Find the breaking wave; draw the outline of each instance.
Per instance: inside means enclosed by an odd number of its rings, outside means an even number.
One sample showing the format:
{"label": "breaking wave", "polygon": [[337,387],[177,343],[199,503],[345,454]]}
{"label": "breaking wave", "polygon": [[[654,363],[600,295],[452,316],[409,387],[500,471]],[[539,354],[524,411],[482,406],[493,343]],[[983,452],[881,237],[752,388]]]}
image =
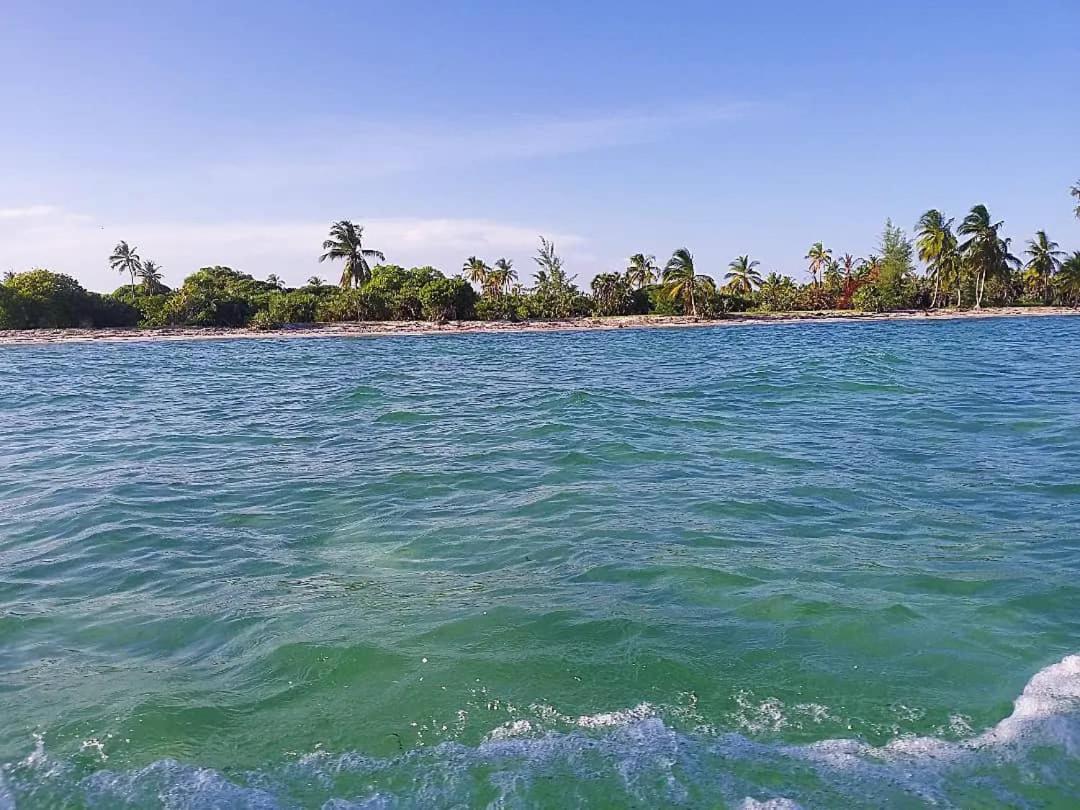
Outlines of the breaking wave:
{"label": "breaking wave", "polygon": [[543,720],[517,720],[495,729],[477,746],[446,742],[386,760],[355,753],[313,753],[258,771],[228,773],[164,758],[139,769],[80,772],[74,764],[51,759],[40,740],[31,756],[0,770],[0,810],[26,806],[283,808],[320,806],[329,810],[356,808],[522,807],[539,805],[732,807],[781,809],[827,806],[882,806],[898,802],[943,806],[1038,806],[1065,804],[1080,791],[1080,655],[1072,655],[1034,675],[1015,702],[1013,712],[990,729],[953,741],[935,737],[904,736],[878,747],[852,739],[832,739],[798,746],[758,741],[741,734],[705,728],[682,732],[666,723],[662,711],[649,705],[572,718],[573,731],[545,730]]}

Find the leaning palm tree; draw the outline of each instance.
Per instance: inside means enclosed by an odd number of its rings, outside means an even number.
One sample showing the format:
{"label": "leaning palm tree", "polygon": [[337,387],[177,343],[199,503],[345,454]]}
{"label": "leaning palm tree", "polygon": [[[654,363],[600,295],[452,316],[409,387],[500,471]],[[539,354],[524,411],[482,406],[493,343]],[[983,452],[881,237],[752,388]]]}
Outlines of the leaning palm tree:
{"label": "leaning palm tree", "polygon": [[148,295],[156,295],[164,291],[162,268],[157,263],[152,260],[146,260],[137,272],[138,276],[142,282],[144,292]]}
{"label": "leaning palm tree", "polygon": [[973,274],[975,279],[975,307],[980,308],[985,291],[987,280],[992,277],[1007,279],[1013,269],[1019,265],[1019,260],[1009,252],[1011,240],[1001,238],[999,233],[1004,224],[1003,220],[994,223],[986,207],[980,204],[973,207],[957,230],[959,235],[968,237],[964,243],[959,246],[964,262]]}
{"label": "leaning palm tree", "polygon": [[462,269],[464,277],[471,282],[476,284],[484,291],[487,287],[488,279],[491,269],[483,260],[475,256],[471,256],[465,260]]}
{"label": "leaning palm tree", "polygon": [[625,272],[626,278],[629,284],[636,289],[641,289],[652,283],[659,276],[659,270],[654,256],[639,253],[631,256],[628,261],[628,265]]}
{"label": "leaning palm tree", "polygon": [[137,295],[135,280],[142,266],[142,263],[136,248],[129,246],[126,241],[120,241],[109,258],[110,268],[121,273],[128,273],[130,277],[133,301]]}
{"label": "leaning palm tree", "polygon": [[832,259],[832,255],[831,250],[824,247],[822,242],[817,242],[809,249],[808,253],[804,258],[809,261],[809,270],[815,285],[818,285],[818,275],[824,271],[829,265]]}
{"label": "leaning palm tree", "polygon": [[696,274],[693,257],[687,248],[680,248],[674,252],[664,268],[663,280],[667,294],[674,299],[681,300],[685,309],[689,308],[691,316],[697,317],[697,297],[702,293],[715,289],[715,283],[711,277]]}
{"label": "leaning palm tree", "polygon": [[342,288],[347,289],[354,286],[358,287],[370,278],[371,270],[369,260],[376,259],[385,262],[385,256],[381,251],[363,248],[363,228],[346,219],[331,224],[329,238],[323,244],[324,253],[318,258],[320,262],[328,260],[344,260],[344,267],[340,282]]}
{"label": "leaning palm tree", "polygon": [[957,275],[960,264],[956,237],[952,230],[953,219],[947,219],[938,209],[930,209],[921,216],[917,225],[916,246],[918,259],[927,265],[928,273],[934,280],[934,290],[931,303],[931,308],[935,307],[943,282],[957,281],[958,297],[960,287]]}
{"label": "leaning palm tree", "polygon": [[1056,242],[1049,240],[1045,231],[1038,230],[1035,239],[1028,241],[1028,248],[1024,254],[1030,257],[1025,267],[1036,279],[1040,287],[1044,303],[1048,303],[1053,277],[1060,270],[1065,253]]}
{"label": "leaning palm tree", "polygon": [[726,287],[734,294],[751,295],[755,288],[762,284],[762,279],[757,269],[760,263],[755,260],[750,260],[747,254],[738,257],[729,264],[729,271],[725,275]]}

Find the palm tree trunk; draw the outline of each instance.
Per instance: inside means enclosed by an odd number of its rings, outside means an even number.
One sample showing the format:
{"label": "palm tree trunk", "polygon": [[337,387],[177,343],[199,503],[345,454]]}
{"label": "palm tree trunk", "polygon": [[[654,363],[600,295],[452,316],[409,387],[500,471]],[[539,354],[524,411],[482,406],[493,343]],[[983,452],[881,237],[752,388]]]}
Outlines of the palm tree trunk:
{"label": "palm tree trunk", "polygon": [[696,304],[694,294],[694,281],[695,280],[691,279],[689,290],[690,294],[691,310],[692,317],[697,317],[696,308]]}
{"label": "palm tree trunk", "polygon": [[940,273],[935,273],[935,283],[930,308],[933,309],[935,308],[939,292],[940,282]]}

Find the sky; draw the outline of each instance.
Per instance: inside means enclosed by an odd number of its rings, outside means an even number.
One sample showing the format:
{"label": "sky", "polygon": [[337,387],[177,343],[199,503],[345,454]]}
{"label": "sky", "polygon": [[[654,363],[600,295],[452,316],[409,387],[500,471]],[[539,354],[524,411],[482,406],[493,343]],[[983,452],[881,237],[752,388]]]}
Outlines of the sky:
{"label": "sky", "polygon": [[934,206],[959,219],[975,203],[985,203],[1019,249],[1041,227],[1065,248],[1080,249],[1080,221],[1074,218],[1067,188],[1080,177],[1080,7],[1078,0],[910,0],[901,3],[777,0],[754,2],[411,2],[71,2],[0,0],[0,271],[43,267],[73,275],[91,290],[113,290],[123,281],[106,259],[121,238],[163,265],[171,286],[200,266],[219,264],[300,285],[312,274],[335,280],[340,270],[317,261],[329,224],[345,217],[363,225],[367,244],[405,267],[429,264],[454,274],[469,255],[511,258],[527,282],[539,234],[553,239],[582,286],[598,273],[622,269],[632,253],[655,254],[661,263],[678,247],[689,247],[700,271],[720,278],[735,255],[747,253],[767,272],[777,270],[804,279],[807,247],[820,239],[837,254],[872,253],[886,217],[910,231],[921,212]]}

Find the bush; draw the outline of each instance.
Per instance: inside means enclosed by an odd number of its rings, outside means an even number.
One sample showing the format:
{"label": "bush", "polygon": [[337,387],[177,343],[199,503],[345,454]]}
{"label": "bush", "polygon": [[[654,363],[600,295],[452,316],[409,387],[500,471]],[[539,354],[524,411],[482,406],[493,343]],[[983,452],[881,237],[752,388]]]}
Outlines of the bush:
{"label": "bush", "polygon": [[267,311],[271,320],[277,323],[310,323],[316,320],[318,300],[314,294],[298,291],[292,291],[285,293],[274,293],[269,298]]}
{"label": "bush", "polygon": [[85,290],[74,278],[42,269],[35,269],[12,277],[0,286],[0,327],[17,329],[36,328],[110,327],[135,325],[139,318],[139,312],[127,303]]}
{"label": "bush", "polygon": [[530,313],[527,296],[516,293],[492,296],[488,295],[480,296],[475,305],[475,315],[478,319],[492,321],[498,320],[513,321],[525,320],[530,317]]}
{"label": "bush", "polygon": [[248,327],[255,331],[269,331],[277,329],[281,326],[281,322],[276,321],[267,310],[261,310],[254,315],[250,320]]}
{"label": "bush", "polygon": [[271,295],[278,292],[276,287],[265,282],[257,281],[250,276],[225,267],[206,267],[187,277],[182,285],[169,300],[165,310],[165,319],[170,323],[185,325],[232,327],[246,325],[258,309],[267,309]]}
{"label": "bush", "polygon": [[464,320],[473,318],[475,313],[476,293],[468,282],[461,278],[448,279],[441,277],[428,281],[418,292],[424,318],[433,321]]}

